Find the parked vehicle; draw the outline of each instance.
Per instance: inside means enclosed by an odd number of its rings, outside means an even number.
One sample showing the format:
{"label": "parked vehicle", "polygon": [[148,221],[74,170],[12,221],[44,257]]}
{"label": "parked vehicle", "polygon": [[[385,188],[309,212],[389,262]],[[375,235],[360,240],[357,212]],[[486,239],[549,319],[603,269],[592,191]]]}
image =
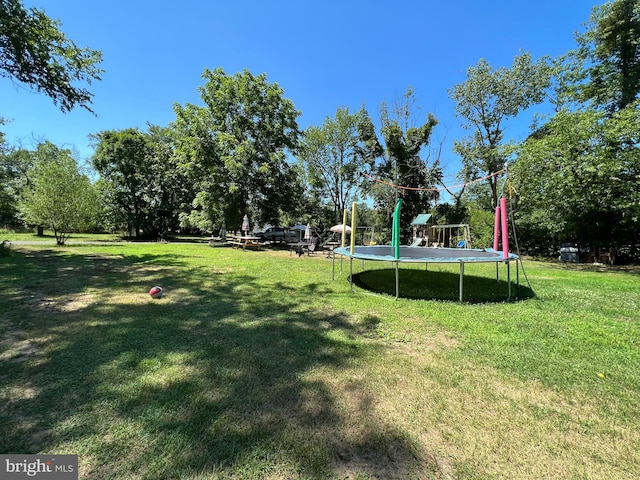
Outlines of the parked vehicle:
{"label": "parked vehicle", "polygon": [[271,227],[262,232],[256,234],[264,241],[279,242],[294,242],[299,240],[299,232],[294,230],[286,229],[283,227]]}
{"label": "parked vehicle", "polygon": [[577,244],[573,243],[562,243],[560,250],[560,255],[559,260],[564,263],[568,262],[575,263],[579,263],[580,259],[580,254],[579,249]]}

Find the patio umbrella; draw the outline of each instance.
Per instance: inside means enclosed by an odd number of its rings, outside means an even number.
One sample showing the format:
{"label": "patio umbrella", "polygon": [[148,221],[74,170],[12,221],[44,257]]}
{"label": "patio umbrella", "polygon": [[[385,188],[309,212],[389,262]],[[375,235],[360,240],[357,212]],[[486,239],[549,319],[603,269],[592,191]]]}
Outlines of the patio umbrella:
{"label": "patio umbrella", "polygon": [[306,240],[310,240],[311,236],[311,228],[309,222],[306,226],[304,235],[304,239]]}
{"label": "patio umbrella", "polygon": [[[332,232],[338,233],[342,233],[343,229],[343,224],[339,224],[332,226],[329,230]],[[347,225],[345,229],[346,233],[351,233],[351,227]]]}
{"label": "patio umbrella", "polygon": [[243,218],[241,230],[246,233],[244,234],[247,235],[248,233],[250,228],[248,216],[245,214]]}

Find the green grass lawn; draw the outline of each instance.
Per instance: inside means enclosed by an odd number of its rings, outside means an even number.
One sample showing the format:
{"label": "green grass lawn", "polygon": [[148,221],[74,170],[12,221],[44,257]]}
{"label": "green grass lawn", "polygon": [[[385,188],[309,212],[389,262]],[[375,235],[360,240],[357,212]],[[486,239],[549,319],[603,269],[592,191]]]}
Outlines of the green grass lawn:
{"label": "green grass lawn", "polygon": [[[38,236],[35,229],[33,230],[26,229],[16,230],[5,228],[0,228],[0,242],[4,241],[17,242],[30,242],[55,243],[55,236],[53,231],[45,230],[42,236]],[[121,239],[121,235],[117,234],[94,233],[71,233],[67,240],[74,243],[81,242],[113,242]]]}
{"label": "green grass lawn", "polygon": [[[507,303],[504,268],[497,283],[494,265],[467,265],[465,273],[465,303],[457,303],[458,269],[441,265],[401,267],[401,299],[393,300],[394,271],[388,265],[354,262],[354,291],[349,287],[347,261],[332,280],[332,261],[321,255],[300,258],[285,251],[242,251],[197,244],[108,244],[14,246],[0,260],[0,453],[78,453],[82,479],[321,479],[452,479],[538,479],[542,478],[637,479],[640,468],[640,269],[524,262],[529,285],[521,273],[518,297]],[[147,293],[153,285],[162,285],[166,296],[153,301]]]}

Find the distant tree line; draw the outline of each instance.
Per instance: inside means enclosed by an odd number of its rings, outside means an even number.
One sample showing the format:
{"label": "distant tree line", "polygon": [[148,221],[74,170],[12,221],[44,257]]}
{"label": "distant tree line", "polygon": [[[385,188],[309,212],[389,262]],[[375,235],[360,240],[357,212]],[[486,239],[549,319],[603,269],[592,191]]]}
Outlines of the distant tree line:
{"label": "distant tree line", "polygon": [[[302,131],[297,123],[300,113],[277,84],[247,70],[231,75],[220,69],[204,70],[200,105],[174,105],[175,120],[168,125],[98,132],[92,136],[95,152],[82,169],[73,153],[45,142],[30,150],[8,145],[0,133],[0,224],[43,225],[60,233],[59,242],[64,242],[64,232],[87,228],[120,231],[137,238],[159,238],[181,231],[214,232],[223,226],[237,230],[245,213],[255,225],[309,223],[321,231],[342,220],[343,211],[353,202],[359,202],[360,222],[383,232],[388,226],[396,200],[403,197],[402,224],[407,226],[418,213],[432,212],[439,223],[470,223],[475,246],[490,245],[493,209],[501,196],[508,196],[524,253],[551,254],[565,241],[618,249],[630,258],[637,258],[640,209],[639,93],[640,89],[640,7],[635,0],[617,0],[594,8],[584,31],[576,36],[576,48],[559,58],[532,59],[528,52],[518,53],[510,67],[493,68],[484,58],[467,70],[467,79],[448,90],[467,136],[453,142],[463,167],[454,183],[469,185],[455,190],[444,182],[440,146],[432,138],[439,121],[431,114],[421,115],[413,87],[390,105],[383,101],[373,119],[364,105],[357,112],[341,106],[321,124]],[[77,47],[58,30],[59,24],[37,9],[25,9],[18,0],[0,0],[0,73],[48,94],[65,112],[77,105],[89,109],[92,94],[72,83],[99,80],[101,53]],[[519,143],[504,140],[508,122],[526,110],[545,103],[554,113],[538,117],[526,139]],[[28,63],[18,52],[35,44],[42,45]],[[509,176],[494,175],[508,165]],[[449,194],[450,202],[441,202],[442,191]]]}
{"label": "distant tree line", "polygon": [[545,254],[562,241],[570,241],[596,248],[617,249],[620,258],[634,259],[638,257],[640,222],[640,115],[638,100],[640,89],[640,4],[634,0],[618,0],[594,8],[585,32],[577,36],[578,47],[555,62],[556,79],[555,94],[556,113],[535,129],[526,141],[519,145],[513,171],[518,201],[517,219],[528,251]]}

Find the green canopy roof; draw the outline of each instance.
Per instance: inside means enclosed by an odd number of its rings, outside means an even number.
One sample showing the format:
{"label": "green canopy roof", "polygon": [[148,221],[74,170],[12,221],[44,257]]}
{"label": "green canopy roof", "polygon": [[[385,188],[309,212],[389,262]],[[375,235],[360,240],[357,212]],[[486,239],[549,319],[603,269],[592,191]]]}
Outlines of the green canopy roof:
{"label": "green canopy roof", "polygon": [[414,226],[421,225],[425,225],[430,222],[432,216],[433,215],[429,214],[424,213],[426,214],[420,214],[412,221],[411,225],[416,225]]}

